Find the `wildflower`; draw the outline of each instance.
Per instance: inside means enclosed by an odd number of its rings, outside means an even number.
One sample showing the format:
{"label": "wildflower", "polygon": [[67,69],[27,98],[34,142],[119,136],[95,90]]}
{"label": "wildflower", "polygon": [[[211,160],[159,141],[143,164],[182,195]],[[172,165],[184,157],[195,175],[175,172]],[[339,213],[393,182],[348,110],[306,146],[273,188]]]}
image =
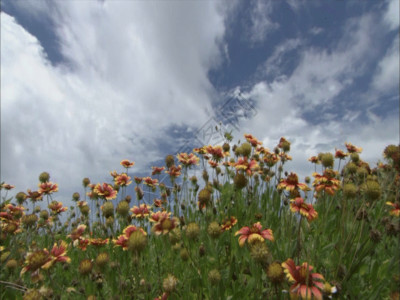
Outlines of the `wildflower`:
{"label": "wildflower", "polygon": [[103,246],[108,244],[109,242],[109,238],[101,239],[103,238],[91,238],[89,239],[89,243],[90,245],[99,246]]}
{"label": "wildflower", "polygon": [[67,207],[63,207],[63,204],[60,202],[56,201],[52,201],[48,206],[49,210],[50,208],[54,214],[58,214],[62,212],[64,212],[69,209]]}
{"label": "wildflower", "polygon": [[214,169],[218,167],[219,163],[215,161],[211,160],[209,160],[208,163],[211,167],[212,168]]}
{"label": "wildflower", "polygon": [[35,225],[38,220],[38,218],[36,214],[31,214],[23,216],[21,222],[22,220],[22,223],[28,227],[31,227]]}
{"label": "wildflower", "polygon": [[131,233],[127,242],[127,245],[129,250],[137,253],[141,251],[146,247],[147,243],[147,238],[145,234],[144,234],[140,231],[135,231]]}
{"label": "wildflower", "polygon": [[150,208],[152,207],[146,204],[142,204],[138,207],[139,206],[134,206],[130,211],[132,212],[133,216],[139,219],[142,219],[150,215]]}
{"label": "wildflower", "polygon": [[34,202],[42,200],[43,198],[43,196],[41,192],[39,191],[34,191],[32,192],[29,188],[27,191],[27,198],[32,199],[30,200]]}
{"label": "wildflower", "polygon": [[198,236],[200,232],[200,228],[198,224],[194,223],[189,223],[186,229],[186,236],[191,240],[195,240]]}
{"label": "wildflower", "polygon": [[43,249],[41,250],[37,250],[33,252],[29,252],[26,257],[25,262],[25,267],[22,269],[20,274],[22,275],[26,272],[29,271],[33,273],[41,268],[47,263],[51,260],[50,255],[47,249]]}
{"label": "wildflower", "polygon": [[250,250],[251,257],[256,261],[264,265],[268,262],[269,256],[270,258],[269,250],[266,244],[260,241],[259,241],[252,243]]}
{"label": "wildflower", "polygon": [[158,185],[158,181],[157,179],[153,179],[150,177],[147,177],[143,178],[143,180],[144,184],[150,187],[151,188],[153,188]]}
{"label": "wildflower", "polygon": [[14,270],[16,267],[17,269],[18,263],[15,259],[11,259],[9,260],[8,260],[6,264],[6,268],[9,270]]}
{"label": "wildflower", "polygon": [[157,207],[161,207],[162,205],[162,200],[158,199],[154,199],[153,202],[154,206]]}
{"label": "wildflower", "polygon": [[259,221],[258,223],[254,223],[252,227],[245,226],[235,233],[235,236],[240,235],[239,240],[239,244],[242,248],[243,247],[247,239],[249,243],[249,244],[253,244],[256,240],[263,242],[265,238],[271,241],[274,241],[273,233],[271,229],[268,229],[262,230],[262,227]]}
{"label": "wildflower", "polygon": [[303,299],[311,299],[313,295],[317,300],[322,300],[322,294],[320,290],[322,290],[324,286],[323,283],[317,280],[324,280],[324,278],[321,274],[317,273],[312,273],[313,267],[307,263],[304,262],[301,266],[296,266],[293,260],[289,258],[282,265],[289,281],[293,283],[290,289],[290,293],[302,298]]}
{"label": "wildflower", "polygon": [[135,188],[136,195],[138,200],[141,200],[143,198],[144,194],[143,190],[139,187],[137,185]]}
{"label": "wildflower", "polygon": [[323,153],[321,156],[320,160],[322,164],[325,168],[332,168],[334,164],[334,158],[332,154],[333,153]]}
{"label": "wildflower", "polygon": [[117,191],[113,189],[113,187],[109,184],[105,183],[101,184],[99,183],[95,186],[94,191],[95,193],[100,196],[107,200],[111,200],[116,198],[117,196]]}
{"label": "wildflower", "polygon": [[167,168],[170,168],[175,165],[175,163],[174,156],[172,155],[167,155],[165,159],[165,161]]}
{"label": "wildflower", "polygon": [[357,193],[357,187],[352,183],[348,183],[343,186],[343,194],[345,198],[350,199],[354,199],[356,197]]}
{"label": "wildflower", "polygon": [[143,235],[147,235],[147,234],[142,228],[134,226],[135,225],[129,225],[124,229],[122,234],[115,240],[113,240],[113,243],[117,246],[121,246],[123,250],[127,250],[128,248],[128,242],[131,236],[134,232],[138,231]]}
{"label": "wildflower", "polygon": [[308,161],[310,161],[310,162],[315,164],[319,164],[320,162],[319,158],[317,156],[313,156],[309,158]]}
{"label": "wildflower", "polygon": [[3,189],[10,190],[16,187],[14,186],[6,183],[2,183],[0,186],[0,190]]}
{"label": "wildflower", "polygon": [[120,163],[123,167],[128,168],[129,168],[133,167],[135,163],[130,161],[126,159],[124,161],[123,159]]}
{"label": "wildflower", "polygon": [[245,139],[246,137],[247,142],[249,142],[252,146],[253,147],[257,147],[257,146],[262,144],[259,140],[250,134],[244,134]]}
{"label": "wildflower", "polygon": [[120,186],[127,186],[131,184],[132,183],[131,179],[132,178],[125,173],[123,173],[121,174],[116,176],[114,180],[115,184],[119,185]]}
{"label": "wildflower", "polygon": [[226,231],[230,230],[233,226],[237,224],[237,219],[233,216],[229,217],[231,218],[227,218],[222,222],[221,229],[222,231]]}
{"label": "wildflower", "polygon": [[298,212],[302,215],[306,217],[308,221],[311,221],[317,218],[318,214],[314,209],[312,205],[313,204],[309,204],[305,203],[303,198],[299,197],[296,198],[289,201],[291,202],[290,207],[290,208],[292,212]]}
{"label": "wildflower", "polygon": [[379,183],[376,181],[368,180],[368,181],[362,184],[360,188],[367,198],[367,199],[372,201],[377,199],[380,197],[381,193],[381,189]]}
{"label": "wildflower", "polygon": [[280,263],[278,262],[274,262],[270,264],[267,269],[267,277],[270,279],[272,283],[277,284],[283,282],[284,278],[284,271]]}
{"label": "wildflower", "polygon": [[198,199],[199,207],[202,206],[207,206],[209,203],[211,199],[211,192],[207,189],[205,188],[201,190],[198,195]]}
{"label": "wildflower", "polygon": [[345,158],[348,154],[343,151],[339,149],[335,149],[335,158],[341,159],[345,159]]}
{"label": "wildflower", "polygon": [[72,241],[74,241],[80,238],[85,230],[87,226],[83,224],[81,224],[68,235],[66,236],[72,239]]}
{"label": "wildflower", "polygon": [[170,231],[168,236],[170,241],[173,245],[177,243],[181,240],[182,234],[181,235],[181,231],[178,227],[176,228],[175,228],[171,231]]}
{"label": "wildflower", "polygon": [[51,267],[55,262],[63,262],[70,263],[71,259],[67,256],[66,257],[67,251],[67,244],[65,241],[61,241],[58,246],[56,243],[55,243],[50,253],[51,257],[49,257],[52,259],[42,266],[43,269],[47,269]]}
{"label": "wildflower", "polygon": [[280,142],[279,140],[278,148],[280,148],[285,152],[289,152],[290,150],[290,142],[285,139],[284,137],[281,137]]}
{"label": "wildflower", "polygon": [[248,174],[250,177],[253,173],[254,172],[259,170],[259,164],[253,159],[249,162],[247,158],[247,157],[243,158],[239,158],[237,162],[233,165],[236,169],[237,170],[242,170]]}
{"label": "wildflower", "polygon": [[199,163],[199,159],[197,156],[192,153],[189,154],[185,153],[179,153],[177,156],[178,159],[181,164],[187,167],[189,167],[194,165],[198,165]]}
{"label": "wildflower", "polygon": [[153,170],[151,174],[152,176],[156,175],[161,174],[161,172],[166,168],[164,167],[152,167],[152,171]]}
{"label": "wildflower", "polygon": [[128,215],[129,211],[129,204],[128,202],[123,200],[117,205],[116,211],[120,216],[125,217]]}
{"label": "wildflower", "polygon": [[317,173],[312,173],[315,178],[313,185],[314,186],[317,193],[324,191],[333,196],[340,187],[340,181],[336,178],[337,172],[330,169],[328,169],[324,171],[323,175],[321,175]]}
{"label": "wildflower", "polygon": [[42,295],[38,290],[34,289],[27,289],[24,294],[23,296],[23,300],[32,300],[43,299]]}
{"label": "wildflower", "polygon": [[41,194],[45,194],[47,195],[58,191],[58,184],[50,182],[43,182],[38,185],[39,189],[39,191]]}
{"label": "wildflower", "polygon": [[19,205],[22,205],[25,200],[27,199],[27,195],[23,192],[18,192],[15,196],[16,199]]}
{"label": "wildflower", "polygon": [[281,179],[281,182],[278,184],[277,189],[279,190],[286,189],[287,191],[291,191],[295,190],[300,189],[304,191],[309,191],[310,189],[306,184],[298,182],[298,177],[296,173],[290,173],[287,177],[286,179]]}
{"label": "wildflower", "polygon": [[267,152],[263,157],[263,161],[267,164],[267,166],[271,168],[272,167],[278,162],[280,158],[274,153]]}
{"label": "wildflower", "polygon": [[353,145],[350,143],[345,143],[345,145],[349,153],[360,153],[362,152],[362,148],[361,147],[357,147]]}
{"label": "wildflower", "polygon": [[180,176],[181,174],[181,169],[182,169],[181,165],[177,166],[177,167],[173,165],[166,171],[164,172],[170,175],[170,177],[174,177],[175,178]]}
{"label": "wildflower", "polygon": [[176,227],[177,227],[179,220],[175,217],[170,218],[170,212],[160,211],[159,212],[153,213],[151,215],[149,219],[151,222],[155,222],[155,224],[152,228],[152,230],[156,235],[165,234],[166,234]]}
{"label": "wildflower", "polygon": [[109,254],[106,252],[102,252],[101,254],[100,252],[96,258],[95,262],[97,266],[101,268],[105,266],[109,261]]}
{"label": "wildflower", "polygon": [[222,146],[212,146],[210,145],[205,147],[205,152],[211,155],[213,160],[218,162],[222,160],[225,156]]}
{"label": "wildflower", "polygon": [[400,204],[398,203],[393,203],[389,201],[387,201],[386,204],[393,207],[393,209],[391,210],[389,214],[393,216],[400,217]]}

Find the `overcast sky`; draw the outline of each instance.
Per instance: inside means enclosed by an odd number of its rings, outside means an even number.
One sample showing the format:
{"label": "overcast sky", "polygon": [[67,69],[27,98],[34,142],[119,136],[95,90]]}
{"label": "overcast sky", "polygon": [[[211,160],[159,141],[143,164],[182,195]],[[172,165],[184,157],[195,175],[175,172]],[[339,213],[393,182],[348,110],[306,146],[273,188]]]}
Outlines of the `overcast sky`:
{"label": "overcast sky", "polygon": [[[310,176],[314,168],[307,160],[310,156],[344,147],[346,141],[364,148],[361,158],[375,165],[385,146],[399,143],[399,1],[302,1],[298,0],[274,1],[58,1],[1,0],[1,180],[16,186],[15,192],[37,189],[38,175],[43,171],[49,172],[53,181],[59,184],[58,200],[70,199],[73,192],[82,192],[81,180],[88,176],[94,183],[110,181],[109,171],[121,171],[120,160],[127,159],[137,162],[130,174],[150,174],[150,165],[160,165],[166,154],[174,154],[191,138],[212,143],[201,132],[208,126],[229,120],[222,117],[227,110],[242,116],[234,126],[225,123],[224,127],[232,130],[236,141],[243,138],[243,133],[251,133],[263,142],[264,146],[273,149],[282,135],[291,141],[293,162],[287,165],[287,170]],[[234,103],[242,103],[239,109],[231,110]]]}

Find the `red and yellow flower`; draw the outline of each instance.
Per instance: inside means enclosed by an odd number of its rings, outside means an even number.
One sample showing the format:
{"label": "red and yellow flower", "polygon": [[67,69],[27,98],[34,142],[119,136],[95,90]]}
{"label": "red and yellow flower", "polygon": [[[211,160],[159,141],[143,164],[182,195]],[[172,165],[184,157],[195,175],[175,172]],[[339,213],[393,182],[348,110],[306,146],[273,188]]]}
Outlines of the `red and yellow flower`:
{"label": "red and yellow flower", "polygon": [[357,147],[353,145],[350,143],[345,143],[345,145],[349,153],[360,153],[362,152],[362,148],[361,147]]}
{"label": "red and yellow flower", "polygon": [[251,176],[255,171],[259,170],[259,166],[257,162],[253,159],[249,162],[247,158],[248,157],[242,157],[238,159],[236,163],[233,164],[233,165],[236,169],[237,170],[243,170],[247,175]]}
{"label": "red and yellow flower", "polygon": [[169,233],[171,230],[178,226],[179,222],[178,218],[174,217],[170,217],[171,213],[170,212],[162,211],[158,211],[160,212],[152,213],[149,219],[150,221],[155,223],[155,225],[153,225],[152,230],[156,235],[165,234]]}
{"label": "red and yellow flower", "polygon": [[243,247],[247,239],[249,244],[253,244],[254,242],[259,241],[263,242],[266,238],[267,239],[274,242],[274,238],[273,233],[271,229],[262,229],[262,225],[259,222],[255,223],[250,227],[246,226],[242,228],[235,233],[235,236],[240,235],[238,240],[241,247]]}
{"label": "red and yellow flower", "polygon": [[303,198],[301,197],[297,197],[297,198],[290,200],[290,208],[292,212],[298,212],[302,215],[306,217],[308,221],[312,221],[318,217],[318,213],[315,211],[313,206],[314,205],[305,203]]}
{"label": "red and yellow flower", "polygon": [[281,179],[281,181],[278,185],[277,188],[278,190],[282,190],[284,189],[290,192],[294,190],[298,190],[299,189],[305,191],[309,191],[310,189],[306,184],[298,182],[298,178],[297,174],[293,173],[290,173],[287,177],[286,179]]}
{"label": "red and yellow flower", "polygon": [[158,179],[153,179],[150,177],[144,177],[143,179],[143,183],[148,186],[152,188],[153,188],[158,185]]}
{"label": "red and yellow flower", "polygon": [[65,241],[61,241],[58,245],[55,243],[50,253],[50,260],[42,266],[43,269],[47,269],[51,267],[54,263],[59,262],[63,262],[70,263],[71,259],[67,256],[67,244]]}
{"label": "red and yellow flower", "polygon": [[31,199],[34,202],[39,201],[43,199],[43,194],[39,191],[31,191],[29,188],[27,191],[27,198]]}
{"label": "red and yellow flower", "polygon": [[89,243],[90,245],[99,246],[103,246],[108,244],[109,242],[109,238],[101,239],[103,238],[91,238],[89,239]]}
{"label": "red and yellow flower", "polygon": [[227,157],[226,153],[224,153],[222,146],[218,145],[219,146],[213,146],[209,145],[205,147],[205,149],[206,153],[211,155],[213,160],[218,162],[222,160],[226,155]]}
{"label": "red and yellow flower", "polygon": [[128,248],[128,241],[130,237],[133,232],[140,231],[143,235],[147,235],[147,234],[142,228],[134,226],[135,225],[129,225],[124,229],[122,234],[118,236],[118,238],[113,240],[113,242],[115,245],[116,246],[121,246],[123,250],[127,250]]}
{"label": "red and yellow flower", "polygon": [[150,210],[151,206],[146,204],[140,204],[142,205],[132,207],[130,210],[132,212],[133,216],[139,219],[142,219],[149,216],[150,212]]}
{"label": "red and yellow flower", "polygon": [[130,161],[126,159],[124,161],[123,159],[120,163],[123,167],[128,168],[129,168],[133,167],[135,163]]}
{"label": "red and yellow flower", "polygon": [[386,203],[386,204],[393,207],[393,208],[390,212],[389,214],[393,216],[400,217],[400,204],[398,203],[393,203],[389,201],[387,202]]}
{"label": "red and yellow flower", "polygon": [[335,158],[341,159],[345,159],[348,154],[349,153],[346,153],[343,151],[339,149],[336,149],[335,154]]}
{"label": "red and yellow flower", "polygon": [[63,204],[60,202],[56,201],[52,201],[48,206],[48,207],[54,214],[58,214],[64,212],[69,209],[67,207],[63,207]]}
{"label": "red and yellow flower", "polygon": [[107,200],[112,200],[116,198],[117,196],[117,192],[110,184],[104,183],[102,184],[98,183],[94,188],[94,192],[98,195]]}
{"label": "red and yellow flower", "polygon": [[10,190],[16,187],[14,186],[6,183],[2,183],[0,186],[0,190],[3,189]]}
{"label": "red and yellow flower", "polygon": [[131,184],[132,183],[131,179],[132,178],[125,173],[123,173],[121,174],[116,176],[114,180],[115,184],[119,185],[120,186],[127,186]]}
{"label": "red and yellow flower", "polygon": [[247,142],[249,142],[253,147],[257,147],[257,146],[262,144],[259,140],[252,135],[250,134],[244,134],[245,139],[246,137]]}
{"label": "red and yellow flower", "polygon": [[50,194],[58,191],[58,184],[50,182],[44,182],[39,184],[38,185],[39,189],[38,191],[42,194]]}
{"label": "red and yellow flower", "polygon": [[321,175],[317,173],[312,173],[315,178],[313,185],[315,188],[315,190],[318,194],[322,191],[324,191],[330,195],[335,195],[336,191],[340,189],[340,181],[336,178],[337,174],[337,172],[331,169],[326,169],[323,174],[324,175]]}
{"label": "red and yellow flower", "polygon": [[84,232],[86,230],[87,226],[83,224],[81,224],[71,232],[72,233],[66,236],[72,239],[72,241],[74,241],[80,238]]}
{"label": "red and yellow flower", "polygon": [[151,174],[152,176],[156,175],[161,174],[161,172],[166,168],[164,167],[154,167],[153,165],[152,170],[152,174]]}
{"label": "red and yellow flower", "polygon": [[233,216],[229,217],[231,218],[227,218],[222,222],[221,226],[221,230],[226,231],[230,230],[233,226],[237,224],[237,218],[236,218]]}
{"label": "red and yellow flower", "polygon": [[293,283],[289,290],[291,295],[305,299],[312,299],[312,297],[319,300],[322,300],[322,294],[320,290],[323,290],[324,284],[319,281],[324,281],[324,277],[318,273],[312,273],[313,267],[305,262],[300,266],[296,266],[293,260],[289,258],[289,259],[282,263],[283,268],[288,280]]}
{"label": "red and yellow flower", "polygon": [[182,169],[181,165],[177,166],[172,166],[166,171],[165,172],[171,176],[169,177],[175,177],[175,178],[181,175],[181,169]]}
{"label": "red and yellow flower", "polygon": [[181,164],[187,167],[193,166],[194,165],[198,165],[199,163],[199,157],[198,157],[192,153],[189,154],[185,153],[179,153],[177,156],[178,159]]}

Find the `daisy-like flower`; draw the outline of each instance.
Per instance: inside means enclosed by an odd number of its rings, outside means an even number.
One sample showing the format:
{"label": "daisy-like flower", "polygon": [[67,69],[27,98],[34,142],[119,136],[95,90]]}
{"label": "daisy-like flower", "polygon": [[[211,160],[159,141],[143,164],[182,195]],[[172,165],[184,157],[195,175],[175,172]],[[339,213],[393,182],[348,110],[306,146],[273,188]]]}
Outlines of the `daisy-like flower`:
{"label": "daisy-like flower", "polygon": [[207,153],[211,155],[213,160],[218,162],[219,161],[220,161],[226,156],[221,145],[220,147],[219,145],[214,147],[210,145],[208,147],[207,145],[205,149],[206,153]]}
{"label": "daisy-like flower", "polygon": [[386,204],[393,207],[393,208],[390,212],[389,214],[393,216],[400,217],[400,204],[398,203],[393,203],[389,201],[387,202],[386,203]]}
{"label": "daisy-like flower", "polygon": [[87,201],[84,201],[82,200],[77,202],[77,206],[80,208],[86,206],[88,204]]}
{"label": "daisy-like flower", "polygon": [[318,273],[312,273],[313,267],[305,262],[300,266],[296,266],[293,260],[289,258],[289,259],[282,263],[283,268],[288,280],[293,283],[290,288],[290,293],[295,296],[300,297],[303,299],[312,299],[312,297],[319,300],[322,300],[322,295],[321,291],[325,285],[319,281],[324,281],[324,277]]}
{"label": "daisy-like flower", "polygon": [[170,175],[171,177],[175,177],[175,178],[181,175],[181,169],[182,169],[181,165],[177,166],[172,166],[166,171],[164,172]]}
{"label": "daisy-like flower", "polygon": [[233,226],[237,224],[237,219],[233,216],[229,217],[231,218],[227,218],[222,222],[221,227],[221,228],[223,231],[227,231],[230,230]]}
{"label": "daisy-like flower", "polygon": [[150,212],[150,208],[152,207],[146,204],[141,204],[139,207],[137,206],[132,207],[130,210],[131,211],[133,216],[139,219],[143,219],[149,216]]}
{"label": "daisy-like flower", "polygon": [[0,190],[3,189],[10,190],[16,187],[14,186],[6,183],[2,183],[0,186]]}
{"label": "daisy-like flower", "polygon": [[258,223],[254,223],[251,227],[245,226],[235,233],[235,236],[240,235],[238,240],[241,247],[243,247],[247,239],[249,244],[253,244],[255,241],[259,241],[263,242],[265,238],[271,241],[274,241],[273,233],[271,229],[266,229],[262,230],[262,226],[259,221]]}
{"label": "daisy-like flower", "polygon": [[154,206],[157,207],[161,207],[162,205],[162,200],[158,199],[154,199],[153,202]]}
{"label": "daisy-like flower", "polygon": [[31,199],[33,202],[40,201],[43,199],[43,194],[39,191],[31,191],[29,188],[27,191],[27,198]]}
{"label": "daisy-like flower", "polygon": [[55,262],[63,262],[70,263],[71,259],[67,256],[67,244],[65,241],[61,241],[58,246],[56,243],[55,243],[50,253],[50,259],[47,263],[42,266],[43,269],[47,269],[51,267]]}
{"label": "daisy-like flower", "polygon": [[64,212],[69,209],[67,207],[63,207],[63,204],[60,202],[56,201],[52,201],[48,206],[49,209],[55,214],[61,214],[59,213]]}
{"label": "daisy-like flower", "polygon": [[211,160],[208,160],[208,163],[211,167],[212,168],[216,169],[214,168],[218,167],[219,163],[215,161]]}
{"label": "daisy-like flower", "polygon": [[153,170],[151,174],[152,176],[156,175],[161,174],[161,172],[166,168],[164,167],[152,167],[152,171]]}
{"label": "daisy-like flower", "polygon": [[114,170],[115,171],[110,172],[110,175],[115,179],[119,174]]}
{"label": "daisy-like flower", "polygon": [[345,159],[345,158],[348,154],[343,151],[339,149],[336,149],[335,154],[335,158],[341,159]]}
{"label": "daisy-like flower", "polygon": [[32,272],[33,273],[37,271],[41,268],[47,263],[52,260],[51,259],[50,254],[47,249],[40,249],[42,250],[38,250],[31,252],[28,253],[25,260],[25,265],[22,269],[20,275],[22,275],[28,271]]}
{"label": "daisy-like flower", "polygon": [[250,134],[244,134],[245,139],[246,137],[247,142],[249,142],[253,147],[257,147],[257,146],[262,144],[259,140],[252,135]]}
{"label": "daisy-like flower", "polygon": [[132,183],[131,179],[132,178],[125,173],[123,173],[121,174],[116,176],[114,180],[115,184],[119,185],[120,186],[127,186],[131,184]]}
{"label": "daisy-like flower", "polygon": [[309,158],[308,161],[310,161],[312,163],[316,164],[320,164],[320,160],[319,160],[318,156],[313,156]]}
{"label": "daisy-like flower", "polygon": [[317,173],[312,173],[315,178],[313,185],[315,188],[315,190],[318,194],[322,191],[324,191],[330,195],[334,195],[339,188],[340,190],[340,181],[336,178],[337,172],[331,169],[326,169],[323,174],[324,175],[321,175]]}
{"label": "daisy-like flower", "polygon": [[148,186],[152,188],[153,188],[158,185],[158,179],[153,179],[150,177],[147,177],[143,178],[143,183]]}
{"label": "daisy-like flower", "polygon": [[107,200],[112,200],[116,198],[117,196],[117,191],[109,184],[105,183],[101,184],[99,183],[95,186],[94,191],[95,193],[103,198]]}
{"label": "daisy-like flower", "polygon": [[133,167],[135,163],[130,161],[126,159],[124,161],[123,159],[120,163],[123,167],[128,168],[129,168]]}
{"label": "daisy-like flower", "polygon": [[362,152],[362,148],[361,147],[357,147],[353,145],[350,143],[345,143],[345,145],[349,153],[360,153]]}
{"label": "daisy-like flower", "polygon": [[86,251],[87,247],[87,246],[89,243],[90,242],[89,239],[82,237],[77,240],[75,240],[73,244],[79,248],[84,251]]}
{"label": "daisy-like flower", "polygon": [[101,239],[103,238],[91,238],[90,237],[89,242],[90,245],[99,246],[107,245],[109,242],[109,238]]}
{"label": "daisy-like flower", "polygon": [[193,152],[197,153],[201,155],[203,155],[207,153],[206,148],[208,146],[204,146],[200,148],[195,148],[194,147]]}
{"label": "daisy-like flower", "polygon": [[317,218],[318,214],[314,209],[314,207],[310,204],[305,203],[303,198],[301,197],[297,197],[297,198],[290,200],[290,208],[292,212],[298,212],[302,215],[306,217],[309,222]]}
{"label": "daisy-like flower", "polygon": [[268,152],[266,152],[263,157],[263,161],[267,164],[267,166],[271,168],[272,167],[280,160],[279,156],[274,153]]}
{"label": "daisy-like flower", "polygon": [[128,248],[128,241],[130,237],[133,232],[140,231],[143,235],[147,235],[147,234],[142,228],[134,226],[135,225],[129,225],[124,229],[122,234],[118,236],[118,238],[113,240],[113,244],[114,242],[115,246],[119,246],[122,247],[123,250],[127,250]]}
{"label": "daisy-like flower", "polygon": [[50,182],[44,182],[39,184],[38,183],[39,191],[42,194],[50,194],[58,191],[58,184]]}
{"label": "daisy-like flower", "polygon": [[80,238],[84,232],[87,227],[86,225],[82,224],[80,224],[77,228],[72,231],[71,234],[70,234],[66,236],[72,239],[72,241],[74,241]]}
{"label": "daisy-like flower", "polygon": [[259,169],[259,165],[258,165],[257,161],[254,160],[248,161],[247,157],[242,158],[242,157],[238,159],[236,163],[233,164],[233,165],[236,169],[237,170],[242,170],[245,172],[250,176],[256,171]]}
{"label": "daisy-like flower", "polygon": [[135,176],[134,175],[134,179],[136,184],[140,184],[142,182],[143,178]]}
{"label": "daisy-like flower", "polygon": [[163,211],[158,211],[160,212],[152,213],[149,219],[150,221],[155,223],[155,225],[153,225],[152,230],[156,235],[165,234],[169,233],[171,230],[178,226],[179,222],[178,218],[174,217],[170,217],[171,213]]}
{"label": "daisy-like flower", "polygon": [[305,191],[309,191],[310,189],[306,184],[298,182],[298,177],[296,173],[290,173],[287,177],[286,179],[281,179],[281,182],[277,185],[277,189],[279,190],[283,190],[284,189],[288,191],[298,190],[299,189]]}
{"label": "daisy-like flower", "polygon": [[177,156],[178,159],[181,164],[187,167],[193,166],[194,165],[198,165],[199,163],[199,157],[198,157],[192,153],[189,154],[185,153],[179,153]]}
{"label": "daisy-like flower", "polygon": [[7,204],[5,207],[14,217],[19,218],[23,216],[24,214],[25,207],[21,206],[22,205],[16,206],[12,204]]}

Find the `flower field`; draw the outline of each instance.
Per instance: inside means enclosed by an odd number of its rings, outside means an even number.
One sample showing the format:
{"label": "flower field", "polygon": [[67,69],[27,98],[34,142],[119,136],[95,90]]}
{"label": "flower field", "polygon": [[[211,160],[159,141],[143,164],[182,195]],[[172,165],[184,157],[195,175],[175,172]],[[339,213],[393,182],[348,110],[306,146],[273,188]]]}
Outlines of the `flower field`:
{"label": "flower field", "polygon": [[[316,172],[300,179],[295,170],[287,170],[285,163],[290,160],[290,142],[282,137],[272,151],[266,148],[252,134],[246,134],[244,143],[232,146],[232,136],[226,132],[224,144],[193,149],[193,153],[180,153],[166,157],[164,166],[152,167],[147,178],[134,176],[134,161],[122,160],[118,171],[111,171],[108,183],[92,183],[88,177],[71,197],[74,206],[68,207],[56,200],[59,184],[52,182],[47,171],[39,175],[38,190],[25,190],[8,199],[7,192],[14,188],[10,183],[1,183],[0,241],[1,259],[0,286],[1,299],[399,299],[400,273],[400,146],[390,145],[383,149],[383,161],[374,167],[362,160],[362,149],[349,143],[331,153],[318,153],[308,160]],[[166,175],[168,180],[159,180]]]}

